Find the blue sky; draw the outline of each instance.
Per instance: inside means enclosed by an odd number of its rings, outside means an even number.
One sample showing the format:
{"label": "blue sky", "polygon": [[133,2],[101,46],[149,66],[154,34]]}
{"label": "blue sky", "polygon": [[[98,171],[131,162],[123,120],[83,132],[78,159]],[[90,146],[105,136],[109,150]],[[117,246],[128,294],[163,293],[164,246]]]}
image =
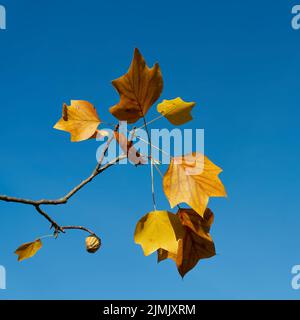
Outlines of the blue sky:
{"label": "blue sky", "polygon": [[[51,129],[60,116],[62,103],[75,99],[83,99],[94,103],[101,118],[110,122],[114,120],[107,109],[118,101],[118,95],[109,82],[127,71],[135,47],[139,48],[149,64],[160,61],[165,83],[162,98],[170,99],[179,96],[188,101],[197,101],[197,107],[193,110],[194,120],[182,128],[205,128],[205,154],[225,171],[221,175],[229,195],[227,199],[212,198],[209,205],[215,213],[215,222],[212,231],[218,254],[215,258],[203,261],[182,280],[171,260],[157,265],[155,256],[144,257],[141,248],[133,243],[133,234],[136,222],[152,208],[148,167],[117,166],[108,171],[87,187],[67,205],[47,209],[61,224],[80,224],[93,228],[103,239],[103,248],[95,255],[86,254],[84,246],[84,234],[74,231],[56,240],[45,240],[43,249],[32,259],[19,264],[13,252],[21,244],[49,232],[48,225],[31,207],[13,204],[0,203],[0,264],[7,268],[7,290],[0,292],[0,299],[134,299],[237,299],[264,298],[299,299],[300,292],[291,288],[291,267],[300,263],[299,248],[300,209],[299,201],[300,177],[299,106],[300,99],[299,74],[300,31],[291,29],[291,8],[297,1],[190,1],[95,1],[3,1],[7,11],[7,31],[0,31],[0,82],[1,122],[0,193],[37,199],[59,197],[88,175],[95,165],[96,141],[70,144],[68,134]],[[161,188],[160,177],[155,176],[159,209],[170,209]],[[154,128],[171,128],[165,120],[155,123]],[[147,119],[157,116],[154,106]]]}

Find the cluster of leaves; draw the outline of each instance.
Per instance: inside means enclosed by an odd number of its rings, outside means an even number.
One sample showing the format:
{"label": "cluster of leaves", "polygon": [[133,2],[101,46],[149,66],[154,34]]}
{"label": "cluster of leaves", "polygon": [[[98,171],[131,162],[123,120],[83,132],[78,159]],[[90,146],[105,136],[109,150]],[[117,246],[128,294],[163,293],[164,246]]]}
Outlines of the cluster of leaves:
{"label": "cluster of leaves", "polygon": [[[157,251],[159,262],[167,258],[173,259],[176,263],[178,270],[182,277],[195,266],[200,259],[209,258],[215,255],[215,246],[209,233],[214,217],[212,212],[207,206],[209,197],[217,197],[226,196],[225,188],[218,177],[218,175],[222,170],[204,156],[204,162],[201,154],[193,153],[195,154],[185,156],[177,163],[178,158],[173,158],[169,167],[163,179],[163,188],[172,208],[182,203],[188,204],[191,208],[179,208],[177,215],[167,211],[154,211],[144,216],[139,222],[135,231],[135,242],[141,245],[146,256]],[[192,170],[194,174],[190,176],[190,172],[186,169]],[[200,173],[196,174],[198,168]]]}
{"label": "cluster of leaves", "polygon": [[[141,246],[146,256],[156,252],[159,262],[168,258],[174,260],[179,272],[182,277],[197,264],[200,259],[209,258],[215,255],[215,246],[209,232],[214,218],[212,211],[207,206],[210,197],[221,197],[226,196],[226,191],[218,176],[222,170],[201,153],[195,152],[190,154],[172,158],[168,169],[163,178],[163,188],[166,196],[169,201],[171,208],[178,207],[178,212],[175,214],[165,210],[161,211],[155,210],[143,216],[137,224],[134,236],[135,242]],[[160,98],[163,88],[163,79],[159,64],[149,68],[139,50],[135,49],[133,60],[127,73],[112,82],[120,97],[120,101],[110,109],[111,114],[120,121],[126,121],[132,125],[142,118],[147,130],[147,124],[145,116],[150,108]],[[108,132],[99,129],[101,121],[94,106],[87,101],[75,100],[68,106],[64,103],[62,117],[54,127],[59,130],[68,131],[71,135],[71,141],[77,142],[95,138],[99,135],[108,136]],[[179,97],[171,100],[164,100],[157,105],[157,111],[173,125],[181,125],[192,120],[191,111],[196,104],[192,102],[186,102]],[[114,137],[134,164],[144,164],[145,162],[133,145],[123,134],[115,130]],[[42,246],[38,240],[30,244],[25,244],[17,250],[20,259],[31,256]],[[156,161],[150,156],[151,167]],[[190,207],[182,208],[178,206],[183,203]]]}

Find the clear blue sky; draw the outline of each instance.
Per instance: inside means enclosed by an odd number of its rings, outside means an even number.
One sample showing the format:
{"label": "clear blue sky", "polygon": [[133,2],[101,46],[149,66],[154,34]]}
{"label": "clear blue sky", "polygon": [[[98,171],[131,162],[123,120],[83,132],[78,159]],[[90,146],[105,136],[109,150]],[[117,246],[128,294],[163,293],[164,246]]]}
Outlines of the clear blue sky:
{"label": "clear blue sky", "polygon": [[[212,232],[216,244],[218,255],[212,259],[203,261],[181,281],[171,260],[157,265],[155,255],[144,258],[141,248],[133,243],[135,222],[152,208],[148,168],[115,166],[86,188],[67,205],[48,210],[61,224],[80,224],[94,228],[103,238],[103,248],[95,255],[86,254],[84,246],[84,234],[74,231],[56,240],[45,240],[43,249],[32,259],[19,264],[13,252],[22,243],[48,233],[48,225],[31,207],[13,204],[0,203],[0,264],[7,268],[7,291],[0,291],[0,299],[17,298],[97,299],[112,298],[127,299],[136,298],[149,299],[300,298],[300,291],[293,291],[290,284],[292,266],[300,263],[300,207],[299,202],[300,150],[299,127],[300,105],[299,64],[300,32],[291,28],[291,9],[296,1],[220,1],[155,1],[73,1],[1,0],[7,10],[7,31],[0,31],[0,87],[1,121],[0,193],[31,198],[58,198],[90,173],[95,164],[96,141],[70,144],[68,134],[51,129],[61,114],[62,103],[74,99],[88,100],[96,105],[101,118],[112,121],[108,108],[118,101],[118,96],[109,82],[127,71],[134,47],[140,48],[148,63],[160,62],[165,82],[163,97],[169,99],[177,96],[197,102],[193,121],[184,127],[205,128],[206,155],[223,169],[221,176],[229,194],[228,199],[211,199],[210,206],[216,217]],[[156,179],[159,205],[161,209],[169,209],[158,175]],[[153,127],[170,127],[163,119]],[[148,118],[156,116],[154,107]]]}

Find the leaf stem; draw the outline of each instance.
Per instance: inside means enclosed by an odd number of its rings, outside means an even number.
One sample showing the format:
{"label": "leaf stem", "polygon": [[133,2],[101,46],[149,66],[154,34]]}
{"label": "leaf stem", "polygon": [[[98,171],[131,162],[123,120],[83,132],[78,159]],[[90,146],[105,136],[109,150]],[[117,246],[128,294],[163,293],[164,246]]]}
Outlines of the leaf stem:
{"label": "leaf stem", "polygon": [[164,115],[161,115],[151,120],[142,126],[137,128],[136,127],[136,131],[142,129],[147,125],[151,124],[160,119],[164,117]]}
{"label": "leaf stem", "polygon": [[41,240],[47,238],[55,237],[52,235],[54,234],[48,234],[50,235],[45,235],[37,238],[36,240],[40,239]]}
{"label": "leaf stem", "polygon": [[150,148],[150,168],[151,184],[151,188],[152,196],[154,211],[156,211],[157,210],[156,201],[155,193],[154,178],[153,162],[152,159],[152,149],[151,136],[149,132],[145,116],[143,114],[144,127],[145,127],[149,142]]}

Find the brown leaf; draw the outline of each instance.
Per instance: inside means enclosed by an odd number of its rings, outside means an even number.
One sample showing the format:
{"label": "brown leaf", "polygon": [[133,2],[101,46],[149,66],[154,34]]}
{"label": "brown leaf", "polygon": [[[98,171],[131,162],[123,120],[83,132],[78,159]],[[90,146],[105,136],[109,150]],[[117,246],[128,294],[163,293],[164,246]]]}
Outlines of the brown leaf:
{"label": "brown leaf", "polygon": [[128,140],[126,136],[122,133],[115,131],[114,130],[114,135],[121,148],[127,156],[131,162],[135,164],[136,165],[144,164],[147,163],[147,160],[142,156],[140,154],[133,145],[133,142]]}
{"label": "brown leaf", "polygon": [[185,228],[185,232],[183,238],[179,243],[179,245],[176,262],[178,270],[181,276],[184,277],[186,273],[195,267],[199,260],[212,257],[215,255],[215,247],[212,239],[209,233],[210,226],[212,222],[213,218],[213,214],[210,209],[206,209],[205,214],[203,220],[193,209],[180,209],[177,213],[182,223]]}
{"label": "brown leaf", "polygon": [[158,262],[169,258],[175,261],[177,266],[178,271],[183,278],[187,272],[188,272],[195,267],[199,260],[212,257],[215,255],[215,247],[212,239],[209,233],[213,220],[213,214],[210,209],[207,208],[204,214],[204,218],[201,218],[198,213],[191,209],[179,209],[177,214],[184,228],[183,237],[179,239],[178,250],[176,255],[165,250],[158,250]]}
{"label": "brown leaf", "polygon": [[155,64],[151,69],[147,66],[145,61],[138,49],[135,49],[132,63],[127,73],[121,77],[111,82],[120,95],[120,102],[114,106],[110,108],[110,112],[118,119],[122,121],[126,121],[129,123],[134,123],[141,118],[146,115],[151,106],[155,103],[160,96],[163,88],[163,81],[161,71],[158,64]]}

